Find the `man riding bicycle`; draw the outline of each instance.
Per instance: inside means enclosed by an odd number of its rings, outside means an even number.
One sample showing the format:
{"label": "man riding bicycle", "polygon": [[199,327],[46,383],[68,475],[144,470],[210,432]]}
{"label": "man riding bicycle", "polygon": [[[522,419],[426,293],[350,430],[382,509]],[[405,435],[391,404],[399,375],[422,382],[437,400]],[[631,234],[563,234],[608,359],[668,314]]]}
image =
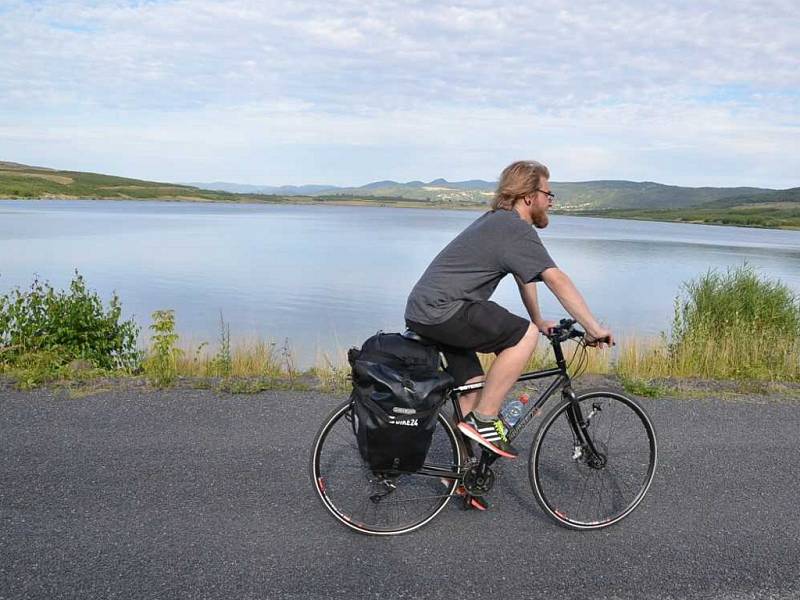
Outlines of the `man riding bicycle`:
{"label": "man riding bicycle", "polygon": [[[458,426],[462,433],[501,456],[513,458],[518,454],[506,438],[506,428],[498,415],[504,399],[534,352],[540,332],[546,333],[555,323],[543,319],[538,304],[536,283],[542,280],[570,315],[584,327],[589,344],[613,344],[612,332],[598,323],[570,278],[556,266],[534,228],[544,229],[549,223],[548,211],[555,197],[549,186],[550,173],[546,166],[534,161],[518,161],[508,166],[502,173],[489,211],[483,214],[448,244],[433,260],[414,287],[407,301],[405,316],[407,326],[420,335],[433,340],[442,346],[448,369],[457,386],[484,381],[484,373],[476,352],[495,353],[496,359],[486,374],[483,389],[460,395],[460,406],[465,418]],[[513,274],[532,322],[511,313],[489,299],[502,278]]]}

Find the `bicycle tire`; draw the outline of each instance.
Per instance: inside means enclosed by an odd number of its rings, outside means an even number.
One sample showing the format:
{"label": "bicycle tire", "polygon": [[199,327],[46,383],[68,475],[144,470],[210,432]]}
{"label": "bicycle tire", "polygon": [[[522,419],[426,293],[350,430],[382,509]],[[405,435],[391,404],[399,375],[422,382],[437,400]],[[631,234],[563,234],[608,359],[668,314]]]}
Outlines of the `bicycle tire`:
{"label": "bicycle tire", "polygon": [[587,451],[578,445],[566,411],[572,402],[565,398],[544,418],[531,447],[528,466],[530,483],[537,502],[546,513],[562,526],[577,530],[601,529],[618,522],[633,511],[643,499],[651,485],[657,463],[658,450],[655,429],[645,410],[633,399],[617,391],[597,389],[586,391],[578,395],[578,402],[585,419],[589,416],[589,434],[598,450],[605,457],[602,466],[591,460]]}
{"label": "bicycle tire", "polygon": [[[314,440],[310,462],[310,472],[314,488],[323,505],[339,522],[360,533],[385,536],[408,533],[428,523],[443,509],[454,493],[458,480],[445,485],[440,478],[416,473],[395,474],[390,478],[374,474],[361,457],[352,428],[352,410],[350,401],[346,401],[331,412],[323,423]],[[433,439],[423,468],[439,467],[451,471],[458,471],[461,461],[461,452],[455,432],[444,415],[439,413]],[[388,491],[386,479],[391,479],[395,489],[376,503],[371,497]]]}

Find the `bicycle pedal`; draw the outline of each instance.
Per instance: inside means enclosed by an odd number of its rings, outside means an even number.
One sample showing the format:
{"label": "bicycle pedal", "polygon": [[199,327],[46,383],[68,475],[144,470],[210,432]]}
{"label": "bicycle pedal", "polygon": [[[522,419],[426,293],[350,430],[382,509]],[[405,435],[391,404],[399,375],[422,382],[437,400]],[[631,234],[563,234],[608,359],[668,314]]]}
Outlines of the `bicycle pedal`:
{"label": "bicycle pedal", "polygon": [[467,495],[464,499],[464,510],[471,510],[486,511],[489,507],[488,502],[484,498],[480,497],[473,496]]}

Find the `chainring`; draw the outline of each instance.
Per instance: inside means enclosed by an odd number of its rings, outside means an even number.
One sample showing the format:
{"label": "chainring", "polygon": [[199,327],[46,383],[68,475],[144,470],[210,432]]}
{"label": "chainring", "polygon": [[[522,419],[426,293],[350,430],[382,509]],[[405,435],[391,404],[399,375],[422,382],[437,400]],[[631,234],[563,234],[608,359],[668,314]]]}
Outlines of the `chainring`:
{"label": "chainring", "polygon": [[463,483],[464,487],[469,494],[473,496],[482,496],[491,491],[495,481],[495,476],[492,470],[488,467],[485,468],[485,472],[483,476],[480,475],[479,465],[473,465],[466,470],[463,479]]}

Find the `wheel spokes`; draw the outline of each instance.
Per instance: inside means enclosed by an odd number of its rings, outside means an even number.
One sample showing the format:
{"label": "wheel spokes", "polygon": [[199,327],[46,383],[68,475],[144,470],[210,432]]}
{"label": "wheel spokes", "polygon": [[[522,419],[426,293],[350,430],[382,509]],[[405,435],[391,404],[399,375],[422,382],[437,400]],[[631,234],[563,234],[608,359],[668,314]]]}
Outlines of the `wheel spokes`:
{"label": "wheel spokes", "polygon": [[339,413],[333,416],[319,434],[312,466],[318,492],[328,510],[340,521],[362,532],[390,534],[411,530],[428,521],[440,511],[449,499],[453,480],[444,485],[435,471],[440,470],[445,474],[459,471],[460,456],[454,433],[439,417],[425,465],[426,473],[399,473],[386,476],[375,474],[361,458],[351,424],[345,417],[348,409],[340,409]]}
{"label": "wheel spokes", "polygon": [[[610,395],[603,397],[585,397],[578,400],[587,426],[586,434],[592,443],[584,445],[580,453],[574,452],[576,435],[568,417],[569,403],[562,404],[543,425],[545,429],[537,435],[536,448],[532,449],[531,480],[537,499],[546,511],[563,524],[579,528],[593,528],[610,524],[629,513],[641,500],[652,478],[655,462],[655,449],[651,426],[645,414],[633,401]],[[594,447],[597,453],[591,452],[590,447]]]}

